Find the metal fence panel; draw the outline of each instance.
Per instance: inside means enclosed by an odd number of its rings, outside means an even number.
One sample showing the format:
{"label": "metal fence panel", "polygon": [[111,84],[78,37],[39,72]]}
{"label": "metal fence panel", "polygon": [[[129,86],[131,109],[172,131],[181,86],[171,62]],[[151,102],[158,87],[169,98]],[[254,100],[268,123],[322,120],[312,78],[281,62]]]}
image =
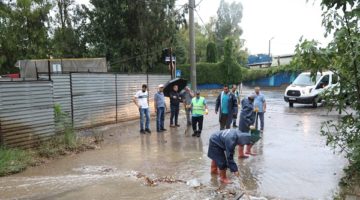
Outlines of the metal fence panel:
{"label": "metal fence panel", "polygon": [[138,118],[139,114],[138,110],[132,99],[138,90],[142,90],[141,89],[142,84],[147,84],[147,76],[143,74],[136,75],[118,74],[117,75],[117,113],[118,121],[124,121]]}
{"label": "metal fence panel", "polygon": [[54,121],[53,94],[52,83],[47,81],[34,81],[30,82],[0,82],[0,128],[1,144],[11,147],[34,147],[40,140],[44,140],[55,134]]}
{"label": "metal fence panel", "polygon": [[143,74],[137,75],[117,74],[117,113],[118,121],[124,121],[139,118],[139,113],[137,108],[132,99],[137,91],[141,90],[142,84],[147,84],[149,91],[149,98],[150,114],[154,115],[155,111],[153,105],[153,98],[158,89],[158,84],[164,84],[171,79],[169,75],[149,75]]}
{"label": "metal fence panel", "polygon": [[70,117],[71,115],[71,100],[70,81],[70,75],[68,74],[61,74],[59,75],[52,75],[51,80],[52,78],[53,83],[54,103],[60,105],[62,111],[69,114]]}
{"label": "metal fence panel", "polygon": [[114,122],[116,121],[116,102],[115,79],[115,74],[81,73],[73,73],[69,76],[71,76],[72,92],[73,114],[73,121],[76,128],[88,127],[103,123]]}
{"label": "metal fence panel", "polygon": [[[171,76],[169,75],[149,75],[149,81],[150,99],[152,111],[155,111],[153,104],[153,101],[155,93],[158,91],[158,85],[163,84],[165,85],[171,78]],[[166,104],[168,109],[169,112],[170,110],[170,102],[169,98],[165,97]]]}

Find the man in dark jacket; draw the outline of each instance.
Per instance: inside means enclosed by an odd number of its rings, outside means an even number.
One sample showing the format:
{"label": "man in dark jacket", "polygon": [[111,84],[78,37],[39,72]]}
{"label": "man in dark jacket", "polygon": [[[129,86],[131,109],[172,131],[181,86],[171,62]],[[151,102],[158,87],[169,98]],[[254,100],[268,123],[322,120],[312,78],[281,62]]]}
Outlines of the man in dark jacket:
{"label": "man in dark jacket", "polygon": [[[253,127],[255,120],[254,106],[253,104],[255,96],[256,95],[251,95],[246,98],[243,99],[241,103],[242,109],[240,115],[239,129],[242,133],[243,132],[249,133],[250,131]],[[238,157],[241,158],[248,158],[248,156],[244,154],[244,146],[240,145],[239,146],[238,153],[239,153]],[[247,147],[246,154],[251,154],[251,150],[252,144],[248,144]]]}
{"label": "man in dark jacket", "polygon": [[234,112],[237,105],[236,97],[231,92],[230,94],[229,89],[227,85],[224,85],[223,90],[219,95],[216,100],[215,113],[217,114],[220,109],[219,115],[220,129],[220,130],[229,129],[231,125],[233,117]]}
{"label": "man in dark jacket", "polygon": [[238,168],[233,158],[236,145],[246,145],[251,143],[251,135],[248,133],[243,133],[236,129],[227,129],[218,131],[211,135],[209,142],[208,157],[212,159],[211,166],[211,174],[218,174],[218,167],[220,171],[220,181],[227,184],[232,182],[227,178],[226,174],[226,170],[228,167],[235,176],[239,176]]}
{"label": "man in dark jacket", "polygon": [[[178,91],[178,86],[174,84],[173,89],[169,94],[170,100],[170,108],[171,112],[170,121],[170,127],[179,127],[180,125],[178,124],[179,106],[181,101],[181,97]],[[175,119],[175,123],[174,125],[174,121]]]}

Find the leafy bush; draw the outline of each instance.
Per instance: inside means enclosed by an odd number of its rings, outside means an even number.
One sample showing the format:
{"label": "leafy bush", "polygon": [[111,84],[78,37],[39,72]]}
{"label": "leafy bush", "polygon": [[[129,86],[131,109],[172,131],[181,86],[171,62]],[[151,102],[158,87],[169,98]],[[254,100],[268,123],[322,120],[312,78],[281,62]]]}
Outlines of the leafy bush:
{"label": "leafy bush", "polygon": [[[215,83],[220,84],[227,83],[226,75],[222,66],[221,63],[197,63],[196,67],[197,69],[197,84],[206,84]],[[244,67],[240,67],[241,71],[241,75],[237,81],[246,81],[255,80],[273,75],[278,73],[285,72],[293,72],[297,70],[292,67],[288,65],[283,66],[266,68],[254,69],[249,69]],[[189,63],[184,65],[179,65],[176,67],[182,71],[182,78],[190,80],[190,67]]]}
{"label": "leafy bush", "polygon": [[56,104],[54,106],[56,131],[59,133],[48,141],[41,143],[38,149],[38,152],[41,157],[51,158],[60,155],[64,155],[68,151],[72,151],[76,150],[80,145],[81,147],[81,142],[77,139],[75,131],[72,125],[70,117],[66,113],[62,112],[60,105]]}

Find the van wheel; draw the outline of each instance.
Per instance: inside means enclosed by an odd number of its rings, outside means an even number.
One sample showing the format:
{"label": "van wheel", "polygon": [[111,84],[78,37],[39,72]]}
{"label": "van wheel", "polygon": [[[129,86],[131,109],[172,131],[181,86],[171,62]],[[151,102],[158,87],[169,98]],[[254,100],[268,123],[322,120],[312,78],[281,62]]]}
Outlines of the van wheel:
{"label": "van wheel", "polygon": [[312,105],[313,108],[317,108],[317,103],[316,99],[314,99]]}
{"label": "van wheel", "polygon": [[346,105],[348,106],[352,105],[351,104],[349,100],[346,100]]}
{"label": "van wheel", "polygon": [[289,102],[289,107],[293,107],[293,102]]}

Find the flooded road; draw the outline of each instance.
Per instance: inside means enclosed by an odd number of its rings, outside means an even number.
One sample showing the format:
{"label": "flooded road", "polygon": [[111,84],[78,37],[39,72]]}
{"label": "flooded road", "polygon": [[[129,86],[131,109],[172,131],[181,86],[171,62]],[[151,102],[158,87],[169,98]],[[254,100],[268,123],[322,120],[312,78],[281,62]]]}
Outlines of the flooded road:
{"label": "flooded road", "polygon": [[[203,133],[200,138],[191,137],[192,131],[186,127],[184,113],[180,114],[181,127],[175,129],[167,127],[168,131],[161,133],[155,133],[155,118],[151,122],[153,134],[139,135],[138,121],[136,121],[100,127],[93,131],[103,133],[104,139],[100,149],[65,157],[38,167],[31,168],[20,174],[0,178],[0,199],[75,199],[79,200],[98,199],[200,199],[232,199],[244,192],[242,199],[332,199],[334,194],[339,190],[338,183],[343,174],[342,169],[346,165],[346,161],[341,155],[333,154],[333,150],[325,146],[325,138],[320,135],[321,122],[330,119],[337,119],[337,113],[327,113],[325,109],[321,107],[314,109],[309,106],[296,105],[291,109],[283,100],[283,91],[270,90],[264,92],[267,98],[267,111],[265,115],[265,130],[262,138],[253,148],[259,155],[241,160],[236,160],[240,169],[240,180],[230,175],[234,183],[226,186],[220,184],[216,176],[210,176],[210,161],[207,157],[208,140],[212,132],[219,129],[218,118],[214,111],[214,105],[215,97],[208,97],[209,109],[209,115],[205,117]],[[169,115],[166,115],[166,124],[169,125]],[[154,186],[149,186],[149,182],[154,181]],[[246,90],[245,95],[251,91]]]}

